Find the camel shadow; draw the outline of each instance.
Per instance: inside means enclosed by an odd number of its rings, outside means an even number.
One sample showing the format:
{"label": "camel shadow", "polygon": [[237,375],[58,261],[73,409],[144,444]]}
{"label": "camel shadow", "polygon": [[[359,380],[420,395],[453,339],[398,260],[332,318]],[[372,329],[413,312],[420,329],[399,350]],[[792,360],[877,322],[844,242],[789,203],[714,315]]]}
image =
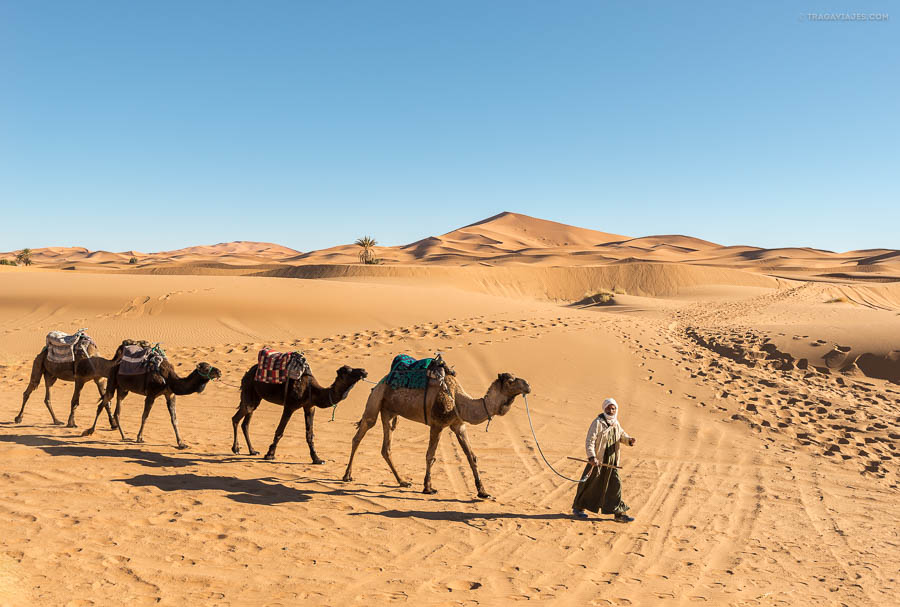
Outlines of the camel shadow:
{"label": "camel shadow", "polygon": [[163,491],[218,491],[226,493],[227,498],[237,502],[255,505],[273,505],[287,503],[307,502],[312,498],[303,491],[274,482],[272,478],[242,479],[226,476],[204,476],[191,473],[184,474],[160,475],[144,474],[125,479],[112,479],[116,482],[121,482],[134,487],[155,487]]}
{"label": "camel shadow", "polygon": [[348,514],[352,516],[378,516],[395,519],[419,518],[424,520],[450,522],[460,522],[470,525],[477,521],[486,521],[508,519],[545,521],[564,520],[575,522],[612,522],[613,518],[605,519],[600,518],[582,519],[573,518],[571,514],[560,512],[536,514],[525,514],[509,512],[479,512],[445,511],[397,510],[385,510],[380,512],[353,512]]}
{"label": "camel shadow", "polygon": [[[0,442],[10,442],[26,446],[36,447],[53,456],[92,457],[111,457],[120,458],[141,465],[149,467],[183,467],[192,466],[204,463],[231,461],[231,458],[209,458],[184,456],[174,457],[160,453],[135,447],[105,447],[110,444],[123,445],[129,444],[119,442],[111,443],[104,441],[88,441],[73,445],[52,436],[44,435],[0,435]],[[244,458],[232,458],[236,461],[240,461]]]}

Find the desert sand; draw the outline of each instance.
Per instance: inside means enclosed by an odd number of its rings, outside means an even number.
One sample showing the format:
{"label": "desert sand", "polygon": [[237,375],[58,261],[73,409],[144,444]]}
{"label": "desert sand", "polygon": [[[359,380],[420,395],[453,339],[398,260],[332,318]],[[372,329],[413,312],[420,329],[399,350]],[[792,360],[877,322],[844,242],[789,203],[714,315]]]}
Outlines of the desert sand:
{"label": "desert sand", "polygon": [[[627,237],[507,213],[402,247],[377,247],[383,265],[359,265],[352,244],[306,253],[266,243],[232,243],[151,254],[95,252],[80,248],[35,249],[33,267],[0,267],[0,450],[4,490],[0,496],[0,605],[361,604],[496,605],[528,600],[554,605],[895,605],[900,595],[900,423],[900,252],[883,249],[846,252],[725,246],[686,236]],[[636,521],[618,525],[607,515],[574,521],[569,512],[576,485],[553,474],[540,460],[521,396],[507,415],[468,430],[490,500],[478,500],[465,456],[450,433],[440,443],[434,473],[437,495],[421,494],[428,429],[403,419],[394,434],[393,460],[414,486],[400,489],[381,456],[380,428],[371,429],[357,454],[353,482],[340,482],[353,435],[371,385],[361,382],[335,410],[318,410],[315,427],[320,466],[310,463],[301,415],[294,415],[274,461],[231,452],[231,417],[239,404],[236,385],[263,345],[305,352],[316,377],[328,384],[341,364],[363,367],[377,381],[398,352],[424,358],[441,350],[470,394],[480,396],[500,371],[526,378],[533,390],[527,399],[540,445],[553,466],[568,477],[580,475],[584,435],[605,396],[617,398],[623,427],[639,441],[623,452],[624,497]],[[206,360],[224,373],[201,394],[177,397],[180,431],[190,448],[179,451],[161,399],[150,416],[143,444],[122,441],[103,419],[93,437],[81,437],[98,401],[94,387],[85,387],[75,430],[51,425],[42,386],[32,395],[20,424],[13,423],[31,367],[48,331],[86,328],[108,358],[124,337],[160,342],[181,374]],[[252,421],[255,446],[265,452],[281,413],[280,407],[263,402]],[[131,394],[124,403],[123,431],[133,439],[140,421],[142,398]],[[72,383],[56,382],[51,399],[58,418],[68,414]]]}

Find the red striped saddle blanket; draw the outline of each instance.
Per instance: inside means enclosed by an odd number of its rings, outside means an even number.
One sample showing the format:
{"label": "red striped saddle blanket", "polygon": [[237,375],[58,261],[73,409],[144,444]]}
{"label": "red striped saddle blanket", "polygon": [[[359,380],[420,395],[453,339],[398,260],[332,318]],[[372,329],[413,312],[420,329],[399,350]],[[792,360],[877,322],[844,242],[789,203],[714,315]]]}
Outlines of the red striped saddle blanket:
{"label": "red striped saddle blanket", "polygon": [[264,383],[270,383],[279,384],[283,383],[288,379],[298,379],[305,373],[309,373],[309,366],[303,354],[297,351],[284,353],[275,351],[269,348],[263,348],[258,355],[258,362],[255,380]]}

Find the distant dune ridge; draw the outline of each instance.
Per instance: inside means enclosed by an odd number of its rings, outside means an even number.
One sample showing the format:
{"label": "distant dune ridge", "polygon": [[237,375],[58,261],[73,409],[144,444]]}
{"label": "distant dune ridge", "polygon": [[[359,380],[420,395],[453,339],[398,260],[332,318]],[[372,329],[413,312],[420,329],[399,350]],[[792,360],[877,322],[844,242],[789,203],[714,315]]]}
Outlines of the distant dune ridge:
{"label": "distant dune ridge", "polygon": [[[650,235],[636,238],[568,225],[510,212],[504,212],[438,236],[431,236],[405,245],[376,248],[376,255],[383,265],[507,266],[512,265],[556,266],[597,266],[626,263],[674,263],[748,270],[778,276],[829,279],[856,279],[871,282],[887,282],[900,279],[900,250],[876,249],[840,253],[803,247],[768,249],[750,246],[725,246],[684,235]],[[190,274],[226,273],[249,274],[255,269],[271,273],[283,267],[329,264],[358,264],[359,247],[349,243],[315,251],[303,252],[272,243],[239,241],[153,253],[92,251],[81,247],[52,247],[33,249],[32,258],[37,265],[61,269],[118,269]],[[15,252],[0,253],[0,258],[12,258]]]}

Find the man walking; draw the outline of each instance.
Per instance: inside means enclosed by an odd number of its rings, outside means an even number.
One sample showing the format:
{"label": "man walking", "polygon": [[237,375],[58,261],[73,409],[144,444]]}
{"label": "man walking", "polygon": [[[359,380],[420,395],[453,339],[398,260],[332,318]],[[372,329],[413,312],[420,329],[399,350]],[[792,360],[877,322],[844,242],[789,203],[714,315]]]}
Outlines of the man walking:
{"label": "man walking", "polygon": [[573,504],[573,515],[586,520],[589,516],[585,510],[596,513],[601,510],[603,514],[614,514],[614,520],[618,522],[630,522],[635,519],[624,513],[630,508],[622,501],[621,483],[618,472],[619,460],[619,445],[623,443],[632,446],[637,442],[624,431],[617,419],[618,405],[614,399],[608,397],[602,404],[603,411],[592,423],[587,434],[585,446],[588,463],[581,477],[587,476],[586,480],[579,484]]}

